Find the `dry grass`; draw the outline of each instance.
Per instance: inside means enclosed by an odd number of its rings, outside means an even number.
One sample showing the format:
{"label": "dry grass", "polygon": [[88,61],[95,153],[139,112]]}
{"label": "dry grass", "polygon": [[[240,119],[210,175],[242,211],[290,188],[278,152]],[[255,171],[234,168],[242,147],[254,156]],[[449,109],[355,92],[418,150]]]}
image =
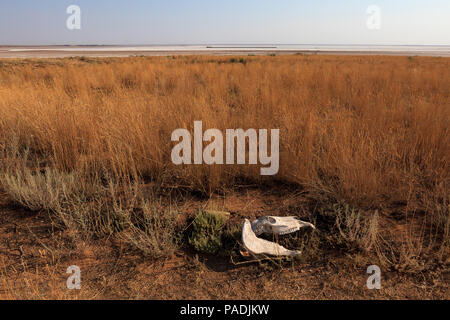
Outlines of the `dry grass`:
{"label": "dry grass", "polygon": [[170,140],[171,132],[178,128],[192,129],[194,120],[202,120],[205,128],[280,128],[281,168],[277,179],[299,183],[307,188],[353,204],[376,206],[392,201],[405,201],[414,206],[421,206],[425,195],[431,193],[438,201],[448,197],[449,124],[450,120],[448,58],[416,58],[411,61],[403,57],[290,57],[248,57],[245,63],[231,63],[229,59],[205,57],[168,59],[162,58],[139,58],[120,60],[62,60],[51,63],[33,62],[18,64],[4,62],[0,72],[0,145],[4,160],[12,166],[26,154],[28,160],[69,172],[74,170],[101,173],[105,168],[114,176],[142,176],[171,186],[186,187],[207,193],[233,184],[240,176],[260,182],[259,169],[245,166],[203,166],[175,167],[169,158],[173,144]]}
{"label": "dry grass", "polygon": [[66,284],[65,270],[60,266],[56,266],[47,264],[41,267],[36,266],[32,267],[23,264],[23,271],[19,272],[15,270],[8,269],[0,259],[0,300],[91,300],[95,299],[102,293],[101,290],[88,288],[81,291],[77,290],[72,291],[67,289]]}
{"label": "dry grass", "polygon": [[[140,239],[136,246],[158,257],[162,245],[175,242],[173,233],[162,239],[152,239],[156,227],[174,230],[162,213],[155,214],[138,189],[143,182],[150,182],[167,190],[178,189],[200,192],[207,195],[234,187],[240,180],[258,184],[281,181],[302,187],[312,197],[328,203],[342,203],[367,210],[387,210],[400,204],[406,215],[422,214],[424,218],[421,244],[439,242],[442,257],[448,253],[449,218],[450,74],[450,59],[362,56],[291,56],[234,58],[189,56],[169,58],[159,57],[117,59],[86,59],[4,61],[0,63],[0,138],[1,184],[12,199],[33,210],[45,209],[54,212],[63,224],[89,234],[102,235],[128,230],[129,239]],[[255,128],[280,128],[280,173],[275,177],[260,177],[258,166],[174,166],[170,160],[172,131],[178,128],[192,130],[194,120],[203,120],[203,128]],[[353,210],[348,216],[338,215],[341,236],[350,241],[362,242],[364,247],[371,247],[376,233],[374,224],[368,224],[363,231]],[[132,221],[136,212],[144,213],[138,223]],[[409,247],[417,249],[417,245],[409,243]]]}
{"label": "dry grass", "polygon": [[164,207],[158,203],[154,195],[137,183],[115,183],[110,179],[104,184],[100,181],[74,173],[67,174],[51,169],[47,169],[43,172],[32,173],[29,169],[25,168],[23,172],[18,171],[0,174],[3,186],[7,191],[11,200],[33,211],[45,210],[51,213],[55,226],[78,232],[77,237],[86,239],[102,237],[117,234],[126,242],[141,250],[144,254],[154,257],[170,256],[178,247],[178,213],[172,206]]}

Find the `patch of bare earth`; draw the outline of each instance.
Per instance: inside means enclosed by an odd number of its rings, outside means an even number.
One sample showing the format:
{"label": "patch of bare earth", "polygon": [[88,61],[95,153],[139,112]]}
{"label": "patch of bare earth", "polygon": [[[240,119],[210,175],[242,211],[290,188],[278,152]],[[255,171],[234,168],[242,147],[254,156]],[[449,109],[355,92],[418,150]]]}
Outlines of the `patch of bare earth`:
{"label": "patch of bare earth", "polygon": [[[287,263],[231,261],[230,257],[214,256],[198,254],[186,247],[169,258],[156,260],[149,259],[114,238],[108,238],[85,241],[69,231],[56,229],[47,213],[26,211],[9,202],[5,195],[0,195],[0,299],[250,299],[448,299],[450,295],[448,283],[448,272],[438,268],[431,272],[403,273],[391,269],[382,271],[382,290],[367,290],[367,266],[377,263],[370,260],[370,255],[358,254],[343,254],[330,248],[329,256],[310,259],[306,262]],[[245,192],[229,194],[225,199],[224,205],[232,214],[232,219],[238,221],[245,217],[253,218],[257,216],[269,214],[293,214],[305,217],[306,209],[298,206],[299,200],[304,195],[270,191],[250,190]],[[68,290],[66,286],[66,268],[75,264],[81,268],[82,290]],[[207,200],[191,199],[183,206],[189,215],[207,204]],[[402,228],[400,223],[394,228]]]}

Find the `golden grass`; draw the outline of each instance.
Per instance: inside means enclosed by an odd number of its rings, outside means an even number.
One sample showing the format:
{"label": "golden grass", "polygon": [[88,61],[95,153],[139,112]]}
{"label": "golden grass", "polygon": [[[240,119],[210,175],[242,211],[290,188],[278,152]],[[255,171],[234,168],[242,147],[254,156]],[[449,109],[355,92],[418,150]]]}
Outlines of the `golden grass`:
{"label": "golden grass", "polygon": [[13,61],[0,63],[0,148],[5,168],[17,166],[18,160],[60,170],[95,173],[99,175],[106,171],[114,177],[140,176],[170,187],[182,187],[207,193],[233,186],[239,178],[262,183],[258,168],[251,166],[195,166],[177,167],[171,163],[170,153],[174,143],[170,141],[171,132],[178,128],[192,129],[194,120],[203,120],[203,128],[255,128],[280,128],[280,171],[275,179],[299,184],[311,192],[355,205],[382,207],[391,202],[406,202],[414,208],[425,208],[424,199],[447,206],[449,176],[450,60],[446,58],[337,56],[282,56],[278,57],[246,57],[240,60],[222,57],[133,58],[100,60],[84,59]]}
{"label": "golden grass", "polygon": [[[156,200],[154,195],[145,188],[149,185],[200,192],[207,195],[243,184],[259,185],[283,182],[295,189],[301,190],[324,206],[313,213],[335,221],[319,235],[314,234],[308,243],[315,258],[325,255],[318,246],[327,241],[375,251],[383,265],[395,266],[396,270],[425,270],[421,260],[435,260],[440,265],[447,263],[450,250],[450,165],[450,58],[367,56],[307,56],[212,57],[208,56],[96,59],[0,60],[0,185],[12,200],[32,210],[49,210],[66,228],[80,231],[81,236],[108,236],[113,234],[150,256],[159,257],[178,250],[181,233],[175,222],[178,213]],[[246,165],[176,166],[171,163],[171,133],[178,128],[193,129],[194,120],[201,120],[204,128],[280,129],[280,171],[276,177],[261,177],[259,167]],[[391,225],[381,218],[398,208],[402,219],[410,224]],[[379,211],[380,215],[372,215],[367,221],[363,213]],[[0,286],[11,287],[4,276]],[[37,289],[32,289],[28,295],[39,296]]]}

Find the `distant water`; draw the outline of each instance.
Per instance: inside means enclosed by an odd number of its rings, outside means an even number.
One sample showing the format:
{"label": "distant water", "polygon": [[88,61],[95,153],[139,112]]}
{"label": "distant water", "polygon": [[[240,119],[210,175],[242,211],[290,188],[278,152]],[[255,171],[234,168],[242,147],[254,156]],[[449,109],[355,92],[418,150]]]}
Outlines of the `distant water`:
{"label": "distant water", "polygon": [[258,52],[271,51],[288,52],[290,51],[338,53],[368,53],[416,55],[429,55],[450,56],[450,45],[433,46],[433,45],[374,45],[323,45],[301,44],[265,44],[257,45],[215,44],[213,45],[158,45],[112,46],[108,45],[66,46],[28,46],[6,47],[0,47],[0,52],[13,54],[22,53],[44,52],[61,53],[77,52],[106,54],[110,53],[114,55],[120,54],[141,52],[150,54],[153,52],[197,52],[201,53],[228,52]]}
{"label": "distant water", "polygon": [[308,50],[331,51],[367,51],[371,52],[375,51],[388,52],[445,52],[450,53],[450,45],[444,46],[424,46],[402,45],[391,46],[387,45],[283,45],[279,47],[284,50]]}

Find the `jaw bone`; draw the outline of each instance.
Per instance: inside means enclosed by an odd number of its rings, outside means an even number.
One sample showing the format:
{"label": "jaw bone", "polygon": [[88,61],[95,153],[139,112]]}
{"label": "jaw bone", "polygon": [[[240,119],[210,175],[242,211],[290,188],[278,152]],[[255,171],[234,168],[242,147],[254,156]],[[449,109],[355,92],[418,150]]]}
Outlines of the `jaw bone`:
{"label": "jaw bone", "polygon": [[304,227],[310,227],[315,229],[314,225],[308,222],[301,221],[295,217],[282,217],[266,216],[253,221],[251,224],[252,229],[257,236],[258,236],[264,233],[267,234],[271,234],[284,235],[289,234],[295,232]]}
{"label": "jaw bone", "polygon": [[258,238],[252,230],[252,226],[249,220],[245,219],[243,224],[242,231],[242,239],[243,245],[248,252],[254,255],[260,255],[283,256],[297,256],[301,254],[301,251],[297,251],[289,250],[273,242]]}

